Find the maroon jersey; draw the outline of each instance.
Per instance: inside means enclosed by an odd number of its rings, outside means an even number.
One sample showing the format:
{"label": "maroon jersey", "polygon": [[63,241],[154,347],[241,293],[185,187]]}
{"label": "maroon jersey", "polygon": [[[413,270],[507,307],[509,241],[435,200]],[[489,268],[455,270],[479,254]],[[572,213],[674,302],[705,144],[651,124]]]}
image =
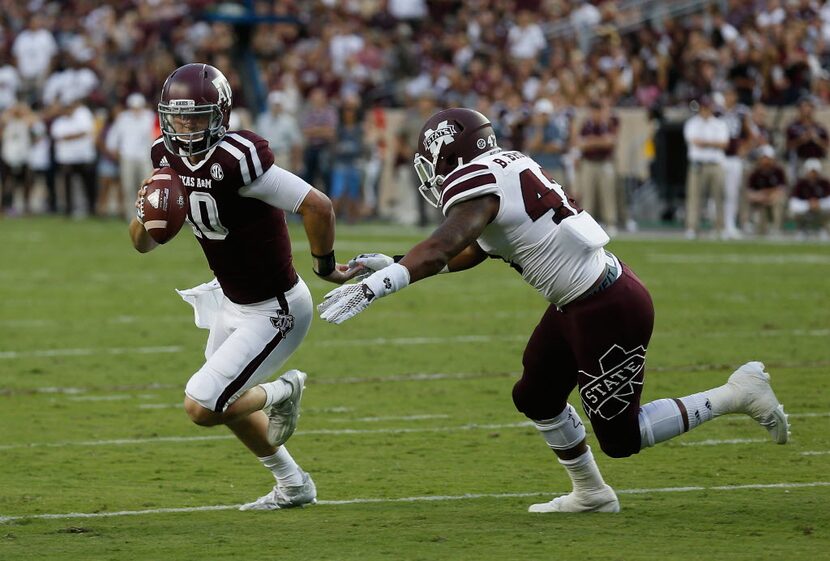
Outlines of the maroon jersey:
{"label": "maroon jersey", "polygon": [[804,178],[798,181],[795,185],[792,192],[792,197],[805,200],[816,199],[821,199],[830,197],[830,181],[824,178],[820,177],[814,181]]}
{"label": "maroon jersey", "polygon": [[[581,137],[595,136],[599,136],[611,133],[616,133],[618,128],[618,121],[617,117],[613,116],[606,122],[600,121],[596,121],[589,119],[584,122],[579,133]],[[583,151],[582,156],[585,160],[594,161],[604,161],[610,159],[613,153],[613,149],[609,148],[601,149],[587,149]]]}
{"label": "maroon jersey", "polygon": [[[786,134],[788,141],[793,141],[807,134],[812,134],[825,141],[828,139],[828,132],[824,127],[817,123],[804,123],[800,120],[796,120],[786,128]],[[799,159],[817,158],[822,159],[827,155],[825,149],[818,143],[814,140],[810,140],[800,145],[795,149],[796,155]]]}
{"label": "maroon jersey", "polygon": [[726,156],[737,156],[740,145],[748,136],[748,132],[744,126],[747,113],[746,107],[738,105],[723,114],[722,119],[726,122],[729,132],[730,137],[725,153]]}
{"label": "maroon jersey", "polygon": [[766,189],[779,187],[786,184],[786,177],[783,168],[776,164],[768,168],[760,167],[756,168],[751,174],[748,180],[748,189],[755,191],[760,191]]}
{"label": "maroon jersey", "polygon": [[193,164],[187,159],[174,155],[166,149],[162,137],[156,140],[150,153],[154,168],[169,166],[180,176],[189,196],[188,220],[225,295],[235,303],[248,304],[273,298],[289,289],[297,282],[298,278],[293,266],[290,241],[283,211],[257,199],[241,196],[238,191],[259,177],[272,166],[274,159],[268,141],[249,131],[242,130],[228,133],[217,146],[207,153],[205,159]]}

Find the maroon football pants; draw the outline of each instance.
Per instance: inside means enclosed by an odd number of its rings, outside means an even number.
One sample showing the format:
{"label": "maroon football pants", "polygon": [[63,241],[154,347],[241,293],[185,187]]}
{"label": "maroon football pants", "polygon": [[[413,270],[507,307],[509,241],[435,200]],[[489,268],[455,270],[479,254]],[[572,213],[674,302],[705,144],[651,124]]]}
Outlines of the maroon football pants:
{"label": "maroon football pants", "polygon": [[523,358],[523,376],[513,387],[513,397],[516,408],[532,420],[552,419],[562,412],[573,389],[578,386],[582,404],[603,451],[611,457],[625,457],[637,453],[641,448],[638,417],[644,372],[646,350],[653,330],[654,312],[651,297],[642,283],[630,269],[623,264],[623,274],[610,287],[585,299],[566,306],[561,311],[551,304],[535,329],[526,347]]}

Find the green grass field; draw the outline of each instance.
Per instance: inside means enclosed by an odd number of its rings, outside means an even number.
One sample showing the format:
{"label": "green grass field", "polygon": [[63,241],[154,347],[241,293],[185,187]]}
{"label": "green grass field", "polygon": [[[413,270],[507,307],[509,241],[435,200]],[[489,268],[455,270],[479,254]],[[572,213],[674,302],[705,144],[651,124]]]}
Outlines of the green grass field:
{"label": "green grass field", "polygon": [[[750,359],[764,360],[792,422],[792,443],[778,447],[767,440],[766,432],[744,417],[725,417],[626,460],[596,455],[607,481],[619,491],[623,511],[617,515],[530,515],[526,506],[569,490],[569,481],[540,437],[512,405],[510,390],[520,370],[522,349],[546,304],[507,266],[492,260],[473,271],[430,279],[378,303],[360,317],[337,327],[316,319],[306,341],[287,366],[309,372],[303,417],[288,448],[318,484],[320,504],[306,509],[244,514],[233,507],[268,492],[273,479],[224,428],[204,429],[191,424],[181,408],[184,383],[201,364],[206,332],[193,326],[191,309],[172,291],[209,280],[211,274],[189,232],[147,256],[133,252],[124,225],[113,222],[72,222],[44,218],[0,221],[0,560],[181,560],[248,559],[313,560],[603,560],[678,559],[816,561],[830,556],[830,246],[808,245],[625,240],[611,242],[610,249],[631,265],[652,291],[657,312],[643,399],[680,396],[722,383],[735,367]],[[403,252],[424,233],[412,229],[376,226],[340,227],[337,247],[341,261],[360,251]],[[297,266],[318,302],[330,287],[313,276],[302,230],[292,226]]]}

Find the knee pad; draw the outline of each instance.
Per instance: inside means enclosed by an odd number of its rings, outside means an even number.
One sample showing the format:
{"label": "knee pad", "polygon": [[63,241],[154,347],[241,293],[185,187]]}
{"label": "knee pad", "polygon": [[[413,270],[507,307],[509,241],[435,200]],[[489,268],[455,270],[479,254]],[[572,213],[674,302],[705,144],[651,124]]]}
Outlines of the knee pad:
{"label": "knee pad", "polygon": [[565,408],[559,415],[552,419],[534,421],[536,426],[551,449],[555,450],[567,450],[574,447],[586,438],[586,433],[585,427],[578,414],[571,404],[567,404]]}
{"label": "knee pad", "polygon": [[638,417],[641,436],[641,448],[649,447],[683,433],[684,429],[683,418],[679,408],[673,399],[660,399],[646,404],[641,407]]}

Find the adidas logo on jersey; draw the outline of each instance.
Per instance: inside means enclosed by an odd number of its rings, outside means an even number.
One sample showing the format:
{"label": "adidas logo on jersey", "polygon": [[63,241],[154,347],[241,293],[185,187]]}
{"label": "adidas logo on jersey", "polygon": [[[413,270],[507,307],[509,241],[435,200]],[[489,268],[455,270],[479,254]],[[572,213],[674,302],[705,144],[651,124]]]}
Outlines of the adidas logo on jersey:
{"label": "adidas logo on jersey", "polygon": [[160,167],[169,167],[169,163],[167,157],[165,156],[163,156],[160,162]]}

